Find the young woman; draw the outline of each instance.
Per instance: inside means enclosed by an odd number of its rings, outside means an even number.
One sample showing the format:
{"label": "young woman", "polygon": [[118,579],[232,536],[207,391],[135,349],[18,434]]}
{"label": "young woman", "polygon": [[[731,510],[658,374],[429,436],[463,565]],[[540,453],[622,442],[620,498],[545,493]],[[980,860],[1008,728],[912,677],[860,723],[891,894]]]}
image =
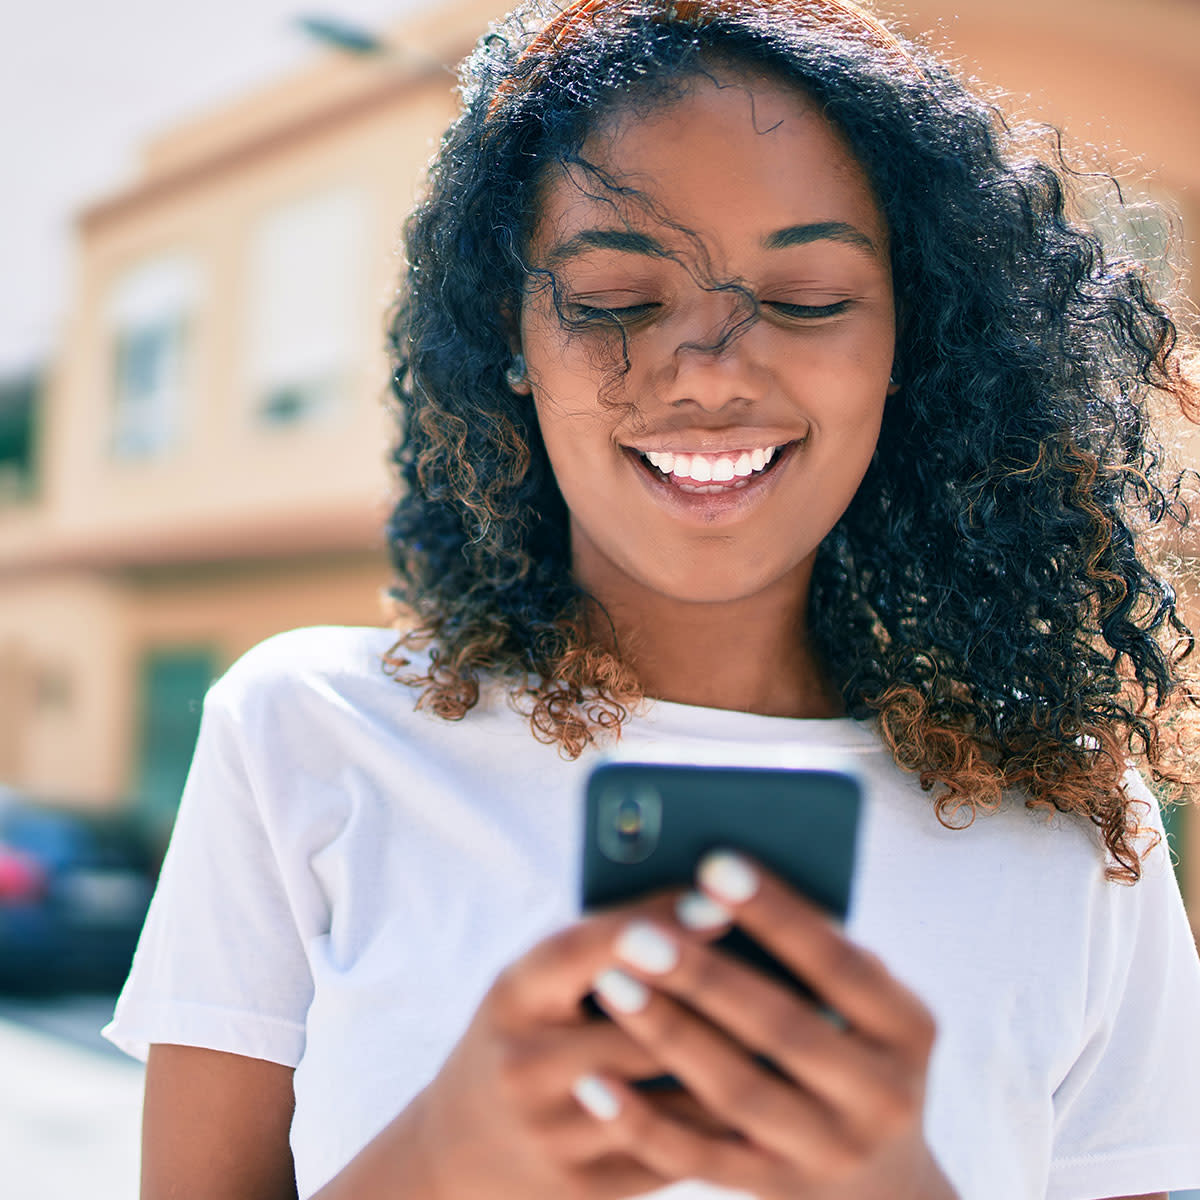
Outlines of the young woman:
{"label": "young woman", "polygon": [[[1200,971],[1150,793],[1130,761],[1169,787],[1191,730],[1181,661],[1191,642],[1139,539],[1179,508],[1147,426],[1147,404],[1192,405],[1171,320],[1134,264],[1116,259],[1067,214],[1069,172],[1035,156],[939,65],[842,0],[582,0],[557,13],[522,12],[484,38],[466,70],[464,113],[447,134],[408,238],[409,280],[395,328],[404,492],[391,525],[405,632],[321,628],[279,636],[248,654],[213,689],[159,893],[109,1036],[148,1060],[144,1145],[145,1200],[486,1198],[752,1195],[809,1200],[1098,1200],[1200,1186]],[[722,852],[700,864],[698,890],[580,919],[577,874],[582,783],[598,752],[618,739],[636,749],[658,744],[833,747],[858,762],[870,795],[849,925],[840,930],[756,863]],[[788,964],[842,1020],[710,947],[732,920]],[[663,1094],[631,1085],[667,1071],[681,1086]],[[592,993],[612,1019],[585,1015]]]}

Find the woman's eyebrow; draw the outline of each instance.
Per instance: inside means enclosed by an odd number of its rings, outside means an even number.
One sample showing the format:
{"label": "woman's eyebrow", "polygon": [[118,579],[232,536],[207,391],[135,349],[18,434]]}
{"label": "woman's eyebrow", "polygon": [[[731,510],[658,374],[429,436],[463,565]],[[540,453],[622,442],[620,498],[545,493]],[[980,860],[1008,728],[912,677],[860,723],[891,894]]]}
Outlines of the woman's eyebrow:
{"label": "woman's eyebrow", "polygon": [[878,249],[874,241],[866,234],[851,224],[840,221],[827,221],[789,226],[764,236],[763,243],[767,249],[778,249],[807,244],[821,240],[838,241],[855,247],[866,252],[874,257],[878,257]]}
{"label": "woman's eyebrow", "polygon": [[[546,256],[546,265],[555,265],[592,250],[607,249],[653,257],[665,257],[668,253],[657,240],[647,234],[628,229],[596,228],[583,230],[550,248]],[[874,257],[878,257],[878,249],[874,241],[860,229],[844,221],[824,221],[790,226],[775,231],[763,237],[763,245],[768,249],[781,249],[822,240],[832,240],[852,246]]]}
{"label": "woman's eyebrow", "polygon": [[580,231],[568,239],[554,246],[546,253],[547,264],[557,264],[593,249],[608,249],[655,257],[664,257],[667,253],[658,242],[648,235],[627,229],[602,229],[598,228]]}

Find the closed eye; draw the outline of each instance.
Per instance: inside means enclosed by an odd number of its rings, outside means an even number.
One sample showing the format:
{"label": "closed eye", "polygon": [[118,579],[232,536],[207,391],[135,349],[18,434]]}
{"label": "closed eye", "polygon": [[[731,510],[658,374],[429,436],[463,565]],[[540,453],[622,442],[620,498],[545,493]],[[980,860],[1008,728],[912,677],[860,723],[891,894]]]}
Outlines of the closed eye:
{"label": "closed eye", "polygon": [[631,322],[648,315],[661,306],[656,302],[645,302],[636,304],[619,306],[592,306],[575,303],[567,305],[567,312],[573,319],[583,322],[617,321],[623,324]]}
{"label": "closed eye", "polygon": [[806,320],[817,319],[837,315],[847,310],[854,301],[848,299],[825,305],[801,305],[779,301],[763,301],[763,306],[783,317],[791,319]]}
{"label": "closed eye", "polygon": [[[629,324],[647,317],[662,307],[661,303],[646,301],[627,305],[589,305],[573,302],[565,306],[567,316],[581,323],[617,322],[621,324]],[[804,305],[781,301],[761,301],[762,307],[783,318],[796,321],[818,320],[838,315],[848,309],[854,303],[850,298],[824,305]]]}

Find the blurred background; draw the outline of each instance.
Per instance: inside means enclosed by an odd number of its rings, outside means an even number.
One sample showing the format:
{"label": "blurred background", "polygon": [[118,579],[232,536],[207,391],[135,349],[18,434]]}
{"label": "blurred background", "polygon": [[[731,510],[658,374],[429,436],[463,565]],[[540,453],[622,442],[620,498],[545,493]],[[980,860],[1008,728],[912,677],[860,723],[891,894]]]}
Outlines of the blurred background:
{"label": "blurred background", "polygon": [[[140,1072],[97,1039],[126,966],[185,777],[206,685],[242,652],[271,633],[311,623],[380,624],[388,572],[380,528],[387,506],[384,323],[400,266],[398,234],[438,135],[454,112],[453,67],[504,5],[496,0],[336,0],[311,12],[281,0],[211,0],[187,7],[144,0],[52,0],[10,9],[0,57],[0,151],[9,168],[0,240],[0,1075],[0,1193],[18,1200],[85,1194],[100,1199],[135,1196]],[[1065,127],[1073,161],[1108,165],[1131,194],[1158,200],[1174,218],[1130,210],[1121,229],[1162,272],[1191,260],[1200,219],[1200,2],[1189,0],[880,0],[876,9],[951,56],[964,74],[1005,91],[1008,110]],[[1196,929],[1200,929],[1200,825],[1185,808],[1170,817],[1179,873]],[[1185,593],[1200,556],[1196,532],[1164,546]],[[1177,454],[1200,464],[1200,439],[1180,428]],[[1198,299],[1196,273],[1185,272],[1183,291]]]}

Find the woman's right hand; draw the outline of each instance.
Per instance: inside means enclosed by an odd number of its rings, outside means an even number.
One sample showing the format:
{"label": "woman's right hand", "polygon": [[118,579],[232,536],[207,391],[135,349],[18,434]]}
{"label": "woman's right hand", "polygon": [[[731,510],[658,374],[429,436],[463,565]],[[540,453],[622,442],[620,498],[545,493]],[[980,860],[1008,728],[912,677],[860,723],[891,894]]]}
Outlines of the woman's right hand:
{"label": "woman's right hand", "polygon": [[[411,1194],[421,1200],[530,1200],[531,1196],[604,1200],[650,1191],[668,1182],[629,1157],[612,1154],[601,1123],[582,1108],[571,1090],[580,1078],[595,1075],[630,1081],[662,1074],[662,1066],[612,1021],[586,1017],[581,1005],[598,973],[613,965],[613,943],[628,921],[640,917],[678,926],[672,911],[674,897],[661,896],[585,919],[545,939],[501,973],[481,1003],[469,1027],[439,1073],[395,1123],[395,1161],[405,1160],[404,1177],[423,1181]],[[719,925],[706,933],[681,931],[681,936],[707,940],[725,929]],[[410,1196],[397,1172],[395,1196]]]}

